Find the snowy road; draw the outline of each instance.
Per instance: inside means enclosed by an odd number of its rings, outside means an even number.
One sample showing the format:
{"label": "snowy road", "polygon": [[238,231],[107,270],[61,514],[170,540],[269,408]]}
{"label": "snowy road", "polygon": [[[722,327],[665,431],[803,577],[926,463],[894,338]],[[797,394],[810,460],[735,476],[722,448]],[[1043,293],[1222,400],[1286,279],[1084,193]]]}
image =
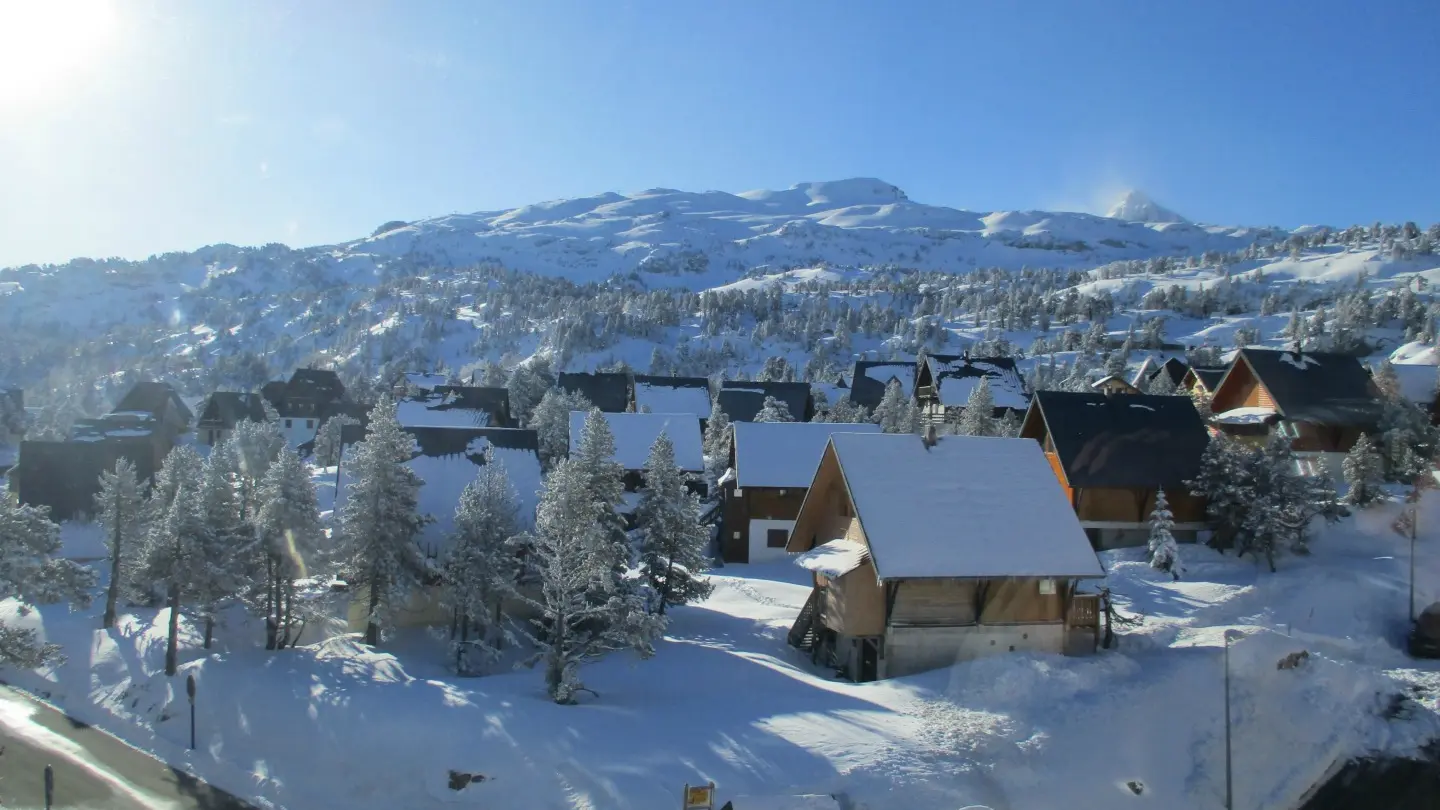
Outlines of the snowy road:
{"label": "snowy road", "polygon": [[0,685],[0,805],[4,808],[44,808],[43,768],[48,764],[54,768],[54,809],[141,810],[253,810],[251,806],[157,760],[103,732],[72,720],[61,712],[14,689]]}

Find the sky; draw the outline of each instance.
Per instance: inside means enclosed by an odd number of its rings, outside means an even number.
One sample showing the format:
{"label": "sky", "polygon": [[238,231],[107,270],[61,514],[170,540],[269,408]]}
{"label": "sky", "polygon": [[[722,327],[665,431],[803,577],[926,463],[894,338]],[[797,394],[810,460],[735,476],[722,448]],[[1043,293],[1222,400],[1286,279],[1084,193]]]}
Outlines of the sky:
{"label": "sky", "polygon": [[658,187],[737,191],[859,176],[881,177],[921,202],[979,210],[1048,209],[1102,211],[1126,188],[1137,188],[1195,221],[1280,226],[1440,220],[1440,2],[1414,2],[1068,2],[690,2],[306,0],[0,0],[0,267],[84,256],[137,258],[216,243],[314,245],[362,237],[384,221],[514,207],[543,200]]}

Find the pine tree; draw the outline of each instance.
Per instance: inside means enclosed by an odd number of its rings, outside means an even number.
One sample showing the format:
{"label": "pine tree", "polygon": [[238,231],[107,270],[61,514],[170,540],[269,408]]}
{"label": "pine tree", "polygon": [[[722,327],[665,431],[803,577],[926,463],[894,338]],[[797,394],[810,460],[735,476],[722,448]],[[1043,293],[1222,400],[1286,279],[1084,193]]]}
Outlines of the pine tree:
{"label": "pine tree", "polygon": [[786,403],[772,396],[766,396],[761,410],[756,415],[753,421],[764,423],[795,422],[795,420]]}
{"label": "pine tree", "polygon": [[100,474],[100,491],[95,498],[97,522],[106,531],[106,541],[110,556],[110,580],[107,586],[106,604],[101,627],[110,628],[115,625],[119,593],[125,582],[130,581],[146,528],[145,502],[136,475],[136,468],[128,459],[119,458],[113,472],[105,471]]}
{"label": "pine tree", "polygon": [[955,431],[960,435],[973,436],[996,436],[996,427],[993,415],[994,403],[988,376],[982,376],[976,386],[972,389]]}
{"label": "pine tree", "polygon": [[1150,563],[1154,568],[1170,573],[1175,580],[1179,579],[1179,556],[1178,546],[1172,533],[1174,526],[1173,515],[1168,506],[1168,502],[1163,489],[1157,490],[1155,505],[1150,516],[1150,528],[1149,543]]}
{"label": "pine tree", "polygon": [[545,662],[547,692],[557,704],[574,704],[578,692],[585,690],[579,676],[579,665],[611,651],[631,647],[646,657],[653,652],[653,642],[663,628],[661,617],[647,615],[638,594],[628,594],[617,587],[604,517],[609,505],[592,497],[590,475],[579,456],[560,460],[547,477],[537,512],[531,563],[540,581],[539,597],[529,600],[538,613],[532,638],[540,650],[537,658]]}
{"label": "pine tree", "polygon": [[589,411],[594,407],[585,396],[578,392],[568,392],[557,387],[547,390],[532,412],[529,425],[537,433],[538,453],[543,470],[550,470],[556,461],[568,455],[570,414],[574,411]]}
{"label": "pine tree", "polygon": [[529,427],[533,409],[541,400],[547,390],[553,387],[554,381],[549,369],[549,363],[536,358],[533,362],[518,364],[512,371],[507,384],[511,413],[521,426]]}
{"label": "pine tree", "polygon": [[1156,374],[1151,378],[1147,387],[1146,393],[1153,395],[1164,396],[1170,396],[1178,394],[1177,388],[1173,380],[1168,372],[1162,368],[1159,373]]}
{"label": "pine tree", "polygon": [[[308,615],[296,601],[296,580],[307,577],[321,556],[324,532],[319,513],[318,497],[308,471],[296,453],[287,449],[282,451],[260,483],[257,494],[258,507],[255,524],[260,542],[259,551],[264,561],[264,596],[251,596],[252,611],[264,608],[267,649],[284,649],[297,643]],[[296,619],[301,619],[301,629],[295,629]]]}
{"label": "pine tree", "polygon": [[204,648],[211,648],[214,626],[220,605],[225,599],[238,595],[248,577],[246,565],[250,550],[246,548],[253,534],[244,520],[238,493],[239,477],[238,461],[233,454],[233,444],[225,442],[214,448],[203,464],[198,507],[206,529],[204,554],[205,566],[188,586],[193,593],[199,616],[204,622]]}
{"label": "pine tree", "polygon": [[624,469],[614,460],[616,452],[614,437],[607,419],[599,409],[592,409],[584,421],[581,438],[573,455],[589,496],[597,506],[598,537],[603,541],[603,547],[596,550],[598,557],[606,560],[612,573],[613,588],[616,592],[629,593],[637,590],[637,585],[627,577],[634,556],[623,518],[619,512],[624,496]]}
{"label": "pine tree", "polygon": [[229,441],[233,444],[233,453],[237,460],[239,471],[239,491],[242,514],[251,521],[257,507],[255,494],[260,482],[279,453],[287,445],[276,421],[254,422],[246,420],[238,423]]}
{"label": "pine tree", "polygon": [[454,612],[459,635],[454,644],[456,671],[461,674],[471,674],[483,665],[495,661],[504,643],[514,643],[502,609],[504,597],[513,595],[520,570],[517,537],[519,530],[519,502],[502,464],[492,456],[486,460],[477,477],[463,489],[455,511],[454,530],[441,572],[444,603]]}
{"label": "pine tree", "polygon": [[831,406],[828,421],[834,423],[847,423],[854,424],[865,423],[874,421],[872,414],[863,406],[853,403],[849,397],[845,396]]}
{"label": "pine tree", "polygon": [[343,453],[343,438],[345,426],[359,424],[358,420],[343,414],[337,414],[324,421],[315,438],[314,451],[315,463],[322,467],[331,467],[339,464]]}
{"label": "pine tree", "polygon": [[721,407],[717,397],[712,402],[712,410],[706,424],[703,439],[703,451],[705,467],[707,490],[715,498],[719,497],[718,482],[730,465],[732,435],[730,418]]}
{"label": "pine tree", "polygon": [[[206,580],[209,553],[212,547],[202,508],[200,481],[193,477],[180,480],[167,505],[164,501],[165,493],[152,493],[152,514],[158,515],[150,524],[136,574],[138,584],[147,587],[160,586],[166,595],[169,612],[169,623],[165,661],[165,675],[174,676],[178,666],[179,618],[187,597],[194,595],[197,585]],[[180,467],[171,463],[177,452],[186,448],[179,446],[167,459],[166,466]]]}
{"label": "pine tree", "polygon": [[428,517],[417,513],[419,490],[423,482],[407,464],[415,441],[397,422],[395,401],[383,395],[370,414],[368,436],[353,448],[354,459],[348,463],[351,480],[341,509],[337,564],[346,571],[348,581],[368,589],[367,624],[364,640],[366,644],[377,645],[394,612],[402,608],[428,570],[416,540]]}
{"label": "pine tree", "polygon": [[1382,486],[1384,478],[1383,471],[1384,464],[1369,436],[1362,434],[1343,461],[1342,472],[1349,489],[1344,499],[1345,503],[1361,507],[1369,506],[1383,498]]}
{"label": "pine tree", "polygon": [[[0,489],[0,599],[13,600],[18,603],[16,612],[22,617],[28,615],[33,606],[67,601],[83,607],[90,604],[90,590],[96,583],[95,572],[70,560],[55,558],[61,547],[59,526],[49,520],[47,508],[20,505],[12,494]],[[63,660],[60,646],[52,643],[41,643],[34,629],[15,627],[0,621],[0,665],[9,665],[18,669],[32,669]]]}
{"label": "pine tree", "polygon": [[1194,480],[1185,482],[1194,492],[1205,497],[1207,514],[1214,527],[1211,544],[1218,549],[1231,548],[1238,544],[1252,497],[1253,483],[1250,479],[1256,454],[1253,449],[1223,434],[1217,434],[1211,438],[1202,458],[1199,472]]}
{"label": "pine tree", "polygon": [[886,387],[885,393],[872,416],[872,420],[881,426],[882,431],[886,433],[916,433],[919,428],[919,413],[914,401],[905,395],[899,381],[892,379]]}
{"label": "pine tree", "polygon": [[698,497],[685,488],[684,474],[676,465],[673,443],[663,431],[651,447],[645,470],[645,482],[636,512],[636,523],[641,540],[640,569],[642,578],[649,584],[660,614],[664,615],[667,605],[679,605],[703,599],[711,593],[712,585],[699,576],[709,566],[705,554],[710,536],[709,529],[700,523],[701,508]]}

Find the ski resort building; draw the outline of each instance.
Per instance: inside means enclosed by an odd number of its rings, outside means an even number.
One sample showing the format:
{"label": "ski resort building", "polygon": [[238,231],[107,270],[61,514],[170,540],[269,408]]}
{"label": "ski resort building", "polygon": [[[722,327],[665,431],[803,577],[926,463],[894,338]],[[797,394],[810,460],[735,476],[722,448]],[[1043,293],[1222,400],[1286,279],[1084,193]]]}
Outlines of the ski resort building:
{"label": "ski resort building", "polygon": [[721,487],[723,517],[720,551],[725,563],[761,562],[785,557],[791,530],[831,435],[841,432],[879,433],[881,428],[877,424],[811,423],[768,423],[738,422],[733,425],[730,471]]}
{"label": "ski resort building", "polygon": [[22,389],[0,389],[0,480],[18,460],[20,445],[26,435],[27,417],[24,406],[24,395]]}
{"label": "ski resort building", "polygon": [[367,417],[369,406],[354,402],[347,396],[345,388],[335,371],[306,368],[296,370],[288,381],[273,381],[262,387],[261,394],[279,414],[281,431],[290,447],[298,447],[313,440],[321,424],[331,416],[344,414],[363,422]]}
{"label": "ski resort building", "polygon": [[1185,362],[1175,357],[1171,357],[1162,361],[1150,356],[1143,361],[1131,380],[1132,386],[1141,391],[1147,391],[1152,381],[1161,373],[1165,373],[1177,391],[1184,390],[1184,381],[1190,369]]}
{"label": "ski resort building", "polygon": [[1016,439],[946,436],[937,439],[898,434],[835,433],[831,436],[794,526],[787,550],[799,554],[795,562],[813,573],[813,590],[790,632],[789,641],[857,682],[899,676],[982,656],[1018,651],[1078,654],[1093,653],[1098,639],[1098,597],[1075,591],[1080,581],[1105,575],[1043,453],[1035,443]]}
{"label": "ski resort building", "polygon": [[1137,387],[1118,375],[1107,375],[1091,383],[1091,389],[1104,395],[1119,394],[1140,394],[1141,392]]}
{"label": "ski resort building", "polygon": [[1197,391],[1205,395],[1211,395],[1228,370],[1228,367],[1191,367],[1182,380],[1181,390],[1193,393]]}
{"label": "ski resort building", "polygon": [[851,378],[849,396],[852,403],[863,406],[872,410],[880,404],[891,381],[898,382],[903,394],[908,398],[916,397],[917,365],[915,361],[872,361],[860,360],[855,362]]}
{"label": "ski resort building", "polygon": [[1175,521],[1174,536],[1181,540],[1196,540],[1207,528],[1204,500],[1191,493],[1185,482],[1196,477],[1210,437],[1190,397],[1038,391],[1021,425],[1020,437],[1038,442],[1093,547],[1097,550],[1145,544],[1149,536],[1149,518],[1159,490],[1164,490]]}
{"label": "ski resort building", "polygon": [[448,427],[469,428],[482,427],[511,428],[516,426],[510,414],[508,389],[499,387],[466,386],[442,384],[401,398],[397,403],[397,419],[403,427]]}

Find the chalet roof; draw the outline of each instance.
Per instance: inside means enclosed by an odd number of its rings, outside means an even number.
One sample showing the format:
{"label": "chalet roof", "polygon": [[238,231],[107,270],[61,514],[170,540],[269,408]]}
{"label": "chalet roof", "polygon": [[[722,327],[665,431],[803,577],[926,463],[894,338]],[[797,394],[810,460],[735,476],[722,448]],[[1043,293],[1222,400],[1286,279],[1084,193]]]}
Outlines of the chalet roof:
{"label": "chalet roof", "polygon": [[1235,364],[1220,385],[1224,386],[1241,360],[1245,361],[1270,393],[1280,414],[1290,420],[1332,425],[1370,425],[1378,420],[1382,406],[1368,369],[1356,357],[1330,352],[1302,352],[1249,348],[1240,350]]}
{"label": "chalet roof", "polygon": [[[700,472],[703,468],[703,461],[699,418],[693,414],[626,413],[603,413],[615,438],[616,453],[615,459],[626,471],[636,471],[645,469],[651,447],[662,432],[669,437],[674,447],[677,466],[688,472]],[[583,411],[571,411],[569,437],[571,453],[575,452],[579,446],[587,413]]]}
{"label": "chalet roof", "polygon": [[193,418],[193,414],[173,388],[167,383],[146,381],[135,384],[115,406],[114,412],[147,412],[153,414],[159,419],[169,410],[173,410],[187,425]]}
{"label": "chalet roof", "polygon": [[599,373],[568,372],[560,374],[557,381],[560,388],[568,392],[582,394],[594,406],[605,412],[612,413],[621,413],[628,410],[630,403],[630,376],[623,373]]}
{"label": "chalet roof", "polygon": [[419,493],[417,507],[419,512],[431,515],[435,520],[423,528],[418,542],[427,553],[435,553],[452,543],[454,529],[454,512],[464,487],[473,481],[481,468],[492,459],[502,464],[517,498],[520,523],[527,528],[532,524],[542,480],[535,432],[531,430],[500,428],[405,428],[415,440],[415,451],[406,465],[424,481]]}
{"label": "chalet roof", "polygon": [[915,361],[862,361],[855,361],[851,383],[850,398],[851,402],[873,409],[881,402],[889,382],[892,378],[898,381],[904,394],[908,397],[914,395],[917,366]]}
{"label": "chalet roof", "polygon": [[1133,389],[1135,387],[1121,376],[1115,374],[1111,374],[1102,377],[1091,383],[1090,387],[1094,389],[1100,389],[1108,383],[1118,383],[1122,385]]}
{"label": "chalet roof", "polygon": [[945,406],[963,407],[981,378],[988,378],[995,407],[1022,411],[1028,407],[1030,395],[1012,357],[971,357],[967,355],[930,355],[927,360],[931,380],[936,387],[940,403]]}
{"label": "chalet roof", "polygon": [[634,380],[635,411],[661,413],[691,413],[707,419],[711,411],[711,399],[708,379],[703,377],[676,377],[645,375],[635,375]]}
{"label": "chalet roof", "polygon": [[833,578],[837,578],[861,566],[869,557],[869,550],[863,543],[844,539],[835,539],[800,554],[794,558],[794,562],[802,568]]}
{"label": "chalet roof", "polygon": [[397,418],[403,427],[509,427],[508,390],[503,388],[442,385],[418,396],[406,397],[397,402]]}
{"label": "chalet roof", "polygon": [[474,454],[467,451],[474,447],[477,439],[483,439],[483,445],[491,445],[508,449],[538,451],[537,432],[527,429],[475,427],[404,426],[404,430],[414,438],[416,450],[419,454],[433,457]]}
{"label": "chalet roof", "polygon": [[879,578],[1099,577],[1105,575],[1069,502],[1037,443],[1026,440],[945,435],[928,448],[918,435],[836,433],[831,441]]}
{"label": "chalet roof", "polygon": [[1215,367],[1199,367],[1197,366],[1190,369],[1195,375],[1198,381],[1208,390],[1213,392],[1228,370],[1229,366]]}
{"label": "chalet roof", "polygon": [[795,421],[806,421],[810,415],[810,387],[808,383],[792,382],[724,381],[718,395],[721,407],[732,422],[751,422],[763,407],[764,399],[769,395],[785,403]]}
{"label": "chalet roof", "polygon": [[261,422],[265,420],[263,400],[260,394],[243,392],[215,391],[206,399],[197,425],[205,427],[233,428],[241,421]]}
{"label": "chalet roof", "polygon": [[1071,487],[1116,488],[1183,488],[1183,482],[1195,477],[1210,437],[1190,397],[1043,391],[1036,393],[1022,434],[1032,439],[1031,418],[1038,413],[1050,437],[1066,477]]}
{"label": "chalet roof", "polygon": [[1141,388],[1160,373],[1167,373],[1173,384],[1179,387],[1190,367],[1184,362],[1175,357],[1171,357],[1163,361],[1159,361],[1153,356],[1147,356],[1131,380],[1131,384],[1137,388]]}
{"label": "chalet roof", "polygon": [[322,400],[343,398],[345,393],[344,385],[335,371],[322,369],[302,368],[294,371],[287,385],[286,393],[288,397],[302,397]]}
{"label": "chalet roof", "polygon": [[791,488],[804,489],[810,486],[831,435],[842,432],[879,433],[881,426],[869,423],[771,423],[737,422],[733,424],[737,487]]}

